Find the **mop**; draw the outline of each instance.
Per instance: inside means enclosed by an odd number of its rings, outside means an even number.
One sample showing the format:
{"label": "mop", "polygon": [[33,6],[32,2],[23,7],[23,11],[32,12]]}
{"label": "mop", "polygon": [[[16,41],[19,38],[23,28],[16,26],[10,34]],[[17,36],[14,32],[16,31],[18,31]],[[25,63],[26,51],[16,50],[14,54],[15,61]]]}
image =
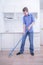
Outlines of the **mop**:
{"label": "mop", "polygon": [[[13,54],[13,52],[19,44],[22,39],[22,37],[17,43],[15,47],[14,45],[14,48],[10,51],[9,56],[12,56]],[[26,34],[28,31],[25,33]]]}
{"label": "mop", "polygon": [[13,54],[13,52],[19,44],[22,39],[22,37],[17,43],[15,47],[14,45],[14,48],[10,51],[9,56],[12,56]]}

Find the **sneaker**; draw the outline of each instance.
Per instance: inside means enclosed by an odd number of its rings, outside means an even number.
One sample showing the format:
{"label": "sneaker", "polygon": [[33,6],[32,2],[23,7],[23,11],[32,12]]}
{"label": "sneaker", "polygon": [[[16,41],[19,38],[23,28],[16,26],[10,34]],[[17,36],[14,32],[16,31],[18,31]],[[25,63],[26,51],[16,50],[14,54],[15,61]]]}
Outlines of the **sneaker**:
{"label": "sneaker", "polygon": [[17,55],[24,54],[19,52],[15,55]]}
{"label": "sneaker", "polygon": [[34,56],[34,53],[29,53],[33,56]]}

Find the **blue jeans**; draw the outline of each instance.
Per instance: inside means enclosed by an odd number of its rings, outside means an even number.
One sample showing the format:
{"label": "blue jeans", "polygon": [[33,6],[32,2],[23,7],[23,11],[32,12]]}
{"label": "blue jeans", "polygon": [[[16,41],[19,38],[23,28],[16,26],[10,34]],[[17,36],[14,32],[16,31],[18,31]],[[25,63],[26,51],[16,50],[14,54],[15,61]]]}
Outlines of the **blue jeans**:
{"label": "blue jeans", "polygon": [[22,41],[20,49],[20,52],[23,53],[24,51],[25,42],[28,34],[29,37],[30,47],[30,53],[33,53],[34,51],[33,40],[33,32],[34,31],[30,32],[29,31],[23,35]]}

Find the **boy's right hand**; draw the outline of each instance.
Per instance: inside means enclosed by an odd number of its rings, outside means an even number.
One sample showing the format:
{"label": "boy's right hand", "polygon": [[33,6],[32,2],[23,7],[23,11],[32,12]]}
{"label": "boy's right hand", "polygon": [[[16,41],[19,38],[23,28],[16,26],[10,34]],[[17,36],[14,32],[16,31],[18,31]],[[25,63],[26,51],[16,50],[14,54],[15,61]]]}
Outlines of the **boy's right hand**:
{"label": "boy's right hand", "polygon": [[23,31],[23,34],[25,34],[25,31]]}

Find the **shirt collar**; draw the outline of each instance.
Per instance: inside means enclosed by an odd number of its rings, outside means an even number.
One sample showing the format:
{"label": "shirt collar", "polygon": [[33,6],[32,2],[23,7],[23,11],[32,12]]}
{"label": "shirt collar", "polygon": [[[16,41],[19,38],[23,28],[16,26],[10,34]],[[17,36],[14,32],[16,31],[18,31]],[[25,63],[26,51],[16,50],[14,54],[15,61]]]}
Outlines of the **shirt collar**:
{"label": "shirt collar", "polygon": [[30,14],[26,15],[24,16],[29,16]]}

